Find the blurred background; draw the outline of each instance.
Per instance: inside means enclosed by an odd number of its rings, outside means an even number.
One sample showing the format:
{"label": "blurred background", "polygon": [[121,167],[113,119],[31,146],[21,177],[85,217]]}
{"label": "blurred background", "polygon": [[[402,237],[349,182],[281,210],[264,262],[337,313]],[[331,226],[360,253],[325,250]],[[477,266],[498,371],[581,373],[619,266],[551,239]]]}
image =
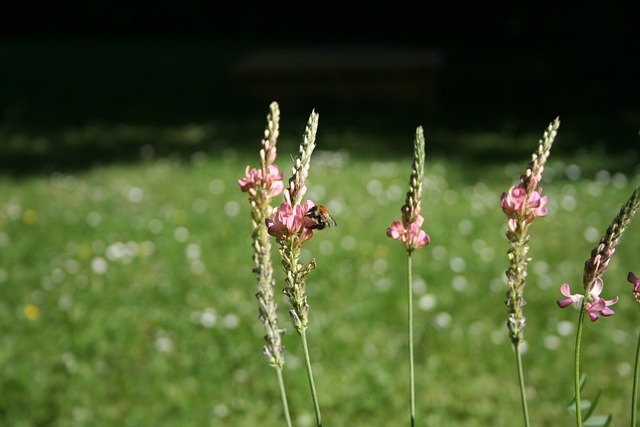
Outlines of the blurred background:
{"label": "blurred background", "polygon": [[[51,4],[16,4],[0,17],[0,128],[28,130],[38,134],[89,125],[182,125],[192,123],[217,123],[217,138],[206,138],[201,148],[214,151],[233,140],[234,148],[255,142],[255,133],[244,125],[250,120],[260,124],[271,101],[278,101],[284,114],[292,120],[304,120],[313,108],[320,112],[325,132],[361,132],[379,135],[409,132],[418,124],[431,128],[431,150],[461,155],[460,147],[450,141],[459,132],[502,132],[517,138],[519,133],[538,130],[559,115],[563,121],[565,138],[559,150],[593,147],[620,152],[637,145],[640,116],[638,3],[633,0],[521,4],[486,4],[459,6],[443,2],[426,4],[423,11],[401,4],[370,5],[353,9],[319,5],[252,3],[219,4],[194,0],[187,5],[141,1],[103,1],[86,4],[65,0]],[[75,167],[129,155],[119,144],[93,143],[83,147],[41,138],[25,150],[24,144],[2,142],[1,166],[16,171],[38,168]],[[482,150],[488,159],[499,155],[503,147]],[[391,134],[389,146],[375,146],[384,151],[395,147]],[[172,146],[166,150],[187,148]]]}

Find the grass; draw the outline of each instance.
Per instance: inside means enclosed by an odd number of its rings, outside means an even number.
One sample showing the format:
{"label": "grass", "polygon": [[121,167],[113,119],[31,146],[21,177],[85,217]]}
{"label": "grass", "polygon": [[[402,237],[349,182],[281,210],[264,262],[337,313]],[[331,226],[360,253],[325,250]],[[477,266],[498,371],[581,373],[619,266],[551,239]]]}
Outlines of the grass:
{"label": "grass", "polygon": [[[256,283],[251,272],[249,206],[236,183],[246,164],[256,164],[260,126],[256,128],[255,153],[223,149],[148,152],[96,167],[43,174],[0,177],[0,409],[0,424],[20,426],[124,426],[283,425],[274,374],[261,352],[263,332],[257,318]],[[406,362],[405,254],[401,245],[385,236],[386,226],[399,217],[410,169],[413,132],[407,132],[404,156],[362,156],[323,149],[321,119],[318,149],[312,162],[308,196],[327,205],[339,226],[318,233],[306,246],[303,256],[317,258],[318,266],[307,279],[311,318],[308,336],[320,402],[327,425],[408,425],[408,378]],[[414,254],[417,420],[419,425],[512,426],[521,419],[515,364],[505,325],[506,218],[499,208],[499,195],[523,172],[529,155],[475,167],[430,154],[428,141],[423,212],[432,243]],[[550,206],[550,214],[532,225],[527,315],[525,366],[533,424],[562,425],[573,421],[563,406],[572,394],[571,366],[576,312],[555,307],[562,281],[579,287],[584,260],[639,180],[631,174],[598,172],[598,159],[592,156],[555,158],[552,152],[543,184]],[[604,389],[601,407],[614,414],[614,420],[627,420],[638,311],[625,276],[629,270],[638,271],[638,225],[632,224],[605,276],[605,298],[621,295],[616,316],[586,326],[582,360],[589,376],[584,398]],[[298,339],[289,323],[281,298],[281,322],[287,327],[285,379],[295,426],[312,425],[314,418]],[[285,140],[280,148],[279,167],[288,172],[294,144]],[[335,149],[352,137],[335,134],[328,144]],[[283,273],[276,259],[276,275],[281,285]],[[539,134],[526,143],[534,151]]]}

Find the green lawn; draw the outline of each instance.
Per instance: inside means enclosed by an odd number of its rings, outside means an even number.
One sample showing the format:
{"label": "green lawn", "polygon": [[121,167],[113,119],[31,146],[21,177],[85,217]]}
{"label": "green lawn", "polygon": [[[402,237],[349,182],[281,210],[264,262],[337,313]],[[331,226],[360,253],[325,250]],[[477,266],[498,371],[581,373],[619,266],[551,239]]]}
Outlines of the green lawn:
{"label": "green lawn", "polygon": [[[249,206],[237,183],[247,164],[256,165],[263,125],[255,126],[255,153],[218,148],[170,153],[128,144],[129,158],[86,169],[0,178],[0,424],[11,426],[284,426],[274,371],[261,353],[263,329],[257,318],[256,283],[252,273]],[[307,333],[324,422],[328,426],[408,426],[408,378],[405,289],[406,255],[400,244],[384,235],[392,220],[399,218],[409,178],[413,132],[407,131],[405,147],[397,146],[396,156],[364,155],[339,149],[352,145],[353,135],[322,136],[322,117],[317,150],[312,161],[308,197],[329,207],[338,224],[305,243],[304,258],[316,257],[318,266],[307,279],[312,322]],[[475,163],[430,154],[428,129],[423,213],[432,244],[414,254],[417,419],[419,425],[512,426],[522,422],[514,358],[505,325],[506,218],[499,207],[500,196],[524,171],[546,123],[541,123],[540,133],[518,141],[512,161]],[[575,291],[581,284],[583,263],[639,180],[633,174],[600,170],[611,163],[591,153],[555,158],[552,151],[542,184],[549,199],[549,215],[533,223],[530,255],[525,364],[532,422],[536,425],[568,425],[574,420],[563,408],[573,392],[571,368],[577,310],[556,308],[560,283],[569,282]],[[593,397],[601,386],[604,392],[600,408],[621,424],[627,423],[639,310],[625,277],[631,269],[640,275],[638,225],[633,223],[604,277],[606,299],[620,294],[615,316],[585,326],[582,364],[589,376],[584,398]],[[285,380],[295,426],[315,424],[299,341],[289,323],[284,297],[279,294],[282,324],[287,326]],[[277,163],[288,175],[297,140],[283,142]],[[176,140],[190,138],[184,128],[174,135]],[[283,284],[279,260],[274,259],[279,284]],[[475,138],[491,144],[491,136]],[[102,129],[117,135],[123,129]],[[562,144],[562,126],[556,144]]]}

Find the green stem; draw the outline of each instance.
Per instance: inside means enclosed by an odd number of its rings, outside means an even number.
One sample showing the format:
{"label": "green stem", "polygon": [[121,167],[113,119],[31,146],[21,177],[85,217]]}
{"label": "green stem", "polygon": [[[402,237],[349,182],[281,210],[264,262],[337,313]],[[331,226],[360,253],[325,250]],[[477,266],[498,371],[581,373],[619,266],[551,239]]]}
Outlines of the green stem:
{"label": "green stem", "polygon": [[318,402],[317,393],[315,387],[308,348],[305,329],[301,329],[300,334],[304,355],[307,374],[312,396],[316,418],[318,427],[322,427],[322,424],[319,404]]}
{"label": "green stem", "polygon": [[637,347],[636,352],[635,367],[633,384],[632,393],[631,420],[631,426],[634,427],[636,426],[637,412],[637,405],[638,383],[640,375],[640,335],[639,335]]}
{"label": "green stem", "polygon": [[410,376],[410,417],[411,421],[410,425],[413,427],[415,424],[415,394],[414,371],[414,360],[413,337],[413,319],[412,286],[412,259],[411,252],[408,252],[408,261],[407,265],[408,269],[408,280],[407,278],[408,286],[407,290],[408,296],[408,332],[409,354]]}
{"label": "green stem", "polygon": [[576,424],[578,427],[582,427],[581,401],[580,392],[581,394],[580,385],[580,350],[582,333],[584,320],[585,306],[584,298],[580,310],[577,328],[574,359],[574,376],[575,398]]}
{"label": "green stem", "polygon": [[284,414],[286,421],[288,427],[292,426],[288,405],[287,397],[283,379],[282,368],[280,367],[276,367],[276,370],[278,382],[282,399]]}
{"label": "green stem", "polygon": [[520,387],[520,391],[524,421],[525,426],[529,427],[530,425],[527,400],[522,362],[520,344],[514,345],[517,365],[519,383]]}

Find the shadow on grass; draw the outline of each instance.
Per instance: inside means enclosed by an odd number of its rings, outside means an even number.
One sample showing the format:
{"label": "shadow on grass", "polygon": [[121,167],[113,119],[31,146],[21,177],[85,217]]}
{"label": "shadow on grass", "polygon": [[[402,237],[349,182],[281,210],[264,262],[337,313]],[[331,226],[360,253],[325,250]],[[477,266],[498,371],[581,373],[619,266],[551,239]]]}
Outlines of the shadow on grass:
{"label": "shadow on grass", "polygon": [[[260,145],[260,138],[266,122],[264,117],[259,116],[250,120],[230,118],[226,120],[169,125],[115,124],[90,124],[53,130],[27,130],[0,128],[0,173],[15,176],[61,172],[69,173],[116,163],[131,163],[158,158],[188,159],[197,154],[204,154],[215,158],[229,155],[256,156]],[[423,123],[427,140],[427,156],[447,158],[451,163],[477,169],[490,164],[528,161],[547,124],[542,121],[535,126],[505,122],[500,129],[459,129]],[[377,160],[410,158],[417,120],[405,117],[397,120],[386,120],[381,127],[382,118],[373,115],[362,117],[354,123],[331,123],[332,114],[321,115],[317,141],[319,150],[348,152],[351,158]],[[618,132],[595,137],[588,129],[582,130],[574,123],[562,123],[554,149],[554,158],[570,162],[574,156],[592,163],[584,167],[629,173],[637,172],[639,136],[629,128],[610,126]],[[295,153],[304,131],[306,116],[290,117],[282,118],[279,146],[280,153]]]}

